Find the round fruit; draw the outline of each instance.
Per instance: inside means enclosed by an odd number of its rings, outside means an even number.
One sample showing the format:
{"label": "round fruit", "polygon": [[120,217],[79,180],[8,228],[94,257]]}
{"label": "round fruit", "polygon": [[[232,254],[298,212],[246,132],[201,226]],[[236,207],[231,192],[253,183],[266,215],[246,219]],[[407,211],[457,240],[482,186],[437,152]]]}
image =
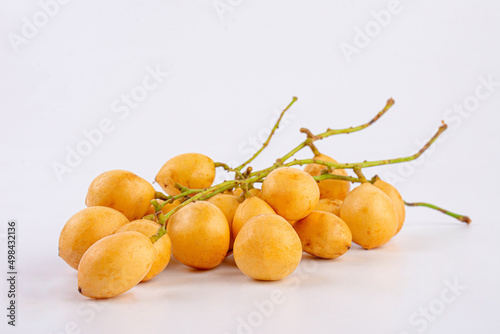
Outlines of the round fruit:
{"label": "round fruit", "polygon": [[320,258],[332,259],[340,256],[349,250],[351,246],[352,236],[349,228],[344,221],[337,216],[331,213],[322,211],[314,211],[306,217],[298,221],[294,224],[294,228],[301,240],[303,249],[307,253]]}
{"label": "round fruit", "polygon": [[272,171],[264,180],[262,186],[262,198],[281,216],[290,221],[298,220],[303,218],[313,211],[319,200],[320,194],[317,183],[312,176],[298,169],[289,167],[283,167]]}
{"label": "round fruit", "polygon": [[96,177],[92,182],[88,190],[86,198],[86,204],[88,207],[99,206],[105,206],[110,207],[121,212],[130,220],[142,218],[148,210],[155,195],[155,190],[151,184],[142,178],[130,172],[122,170],[113,170],[104,173]]}
{"label": "round fruit", "polygon": [[342,200],[326,198],[322,198],[324,199],[320,199],[314,210],[319,211],[324,211],[332,213],[339,217],[340,214],[340,206],[341,208],[343,202]]}
{"label": "round fruit", "polygon": [[398,214],[398,227],[395,234],[399,233],[404,223],[405,219],[405,206],[404,201],[402,197],[396,188],[390,184],[379,179],[372,185],[374,185],[388,195],[395,206],[396,210]]}
{"label": "round fruit", "polygon": [[[350,191],[350,182],[338,180],[330,179],[319,181],[318,186],[320,190],[320,198],[329,198],[343,200]],[[321,174],[322,171],[327,169],[327,167],[319,164],[309,164],[305,166],[304,171],[308,173],[313,176],[317,176]],[[312,159],[319,160],[329,162],[337,163],[337,161],[330,157],[323,154],[319,154]],[[334,169],[332,173],[333,174],[344,176],[348,176],[347,172],[343,169]]]}
{"label": "round fruit", "polygon": [[172,254],[178,261],[188,266],[198,269],[210,269],[219,265],[225,257],[229,247],[230,235],[228,222],[223,212],[216,206],[205,201],[197,201],[187,205],[170,217],[167,227],[167,232],[171,239],[172,245]]}
{"label": "round fruit", "polygon": [[79,263],[82,257],[89,247],[97,241],[107,236],[112,234],[120,227],[130,221],[121,213],[111,208],[97,206],[84,209],[72,216],[65,224],[60,234],[59,241],[59,256],[74,269],[78,269]]}
{"label": "round fruit", "polygon": [[174,157],[166,162],[157,174],[156,179],[165,192],[171,195],[177,195],[181,193],[175,186],[176,183],[188,188],[195,189],[203,189],[211,186],[215,178],[215,166],[213,160],[203,154],[195,153],[186,153]]}
{"label": "round fruit", "polygon": [[288,276],[295,270],[301,259],[302,255],[302,248],[301,241],[291,225],[283,218],[275,214],[266,214],[252,217],[242,228],[235,240],[233,252],[235,262],[238,267],[245,275],[258,280],[279,280]]}
{"label": "round fruit", "polygon": [[232,228],[232,232],[235,239],[240,230],[245,223],[251,218],[258,215],[265,214],[275,214],[275,212],[271,206],[256,196],[251,197],[247,198],[238,206],[233,219]]}
{"label": "round fruit", "polygon": [[383,245],[389,241],[395,234],[398,224],[398,219],[397,212],[390,198],[380,189],[369,183],[364,183],[348,194],[342,205],[340,213],[340,217],[349,227],[351,231],[353,241],[366,249],[372,249]]}
{"label": "round fruit", "polygon": [[[250,189],[249,192],[252,195],[261,198],[261,189],[253,188],[254,189]],[[241,195],[243,191],[242,190],[241,188],[237,188],[233,190],[233,195],[237,197]]]}
{"label": "round fruit", "polygon": [[213,204],[219,208],[224,214],[227,220],[229,227],[230,234],[230,238],[229,251],[233,249],[234,239],[232,231],[233,221],[234,216],[237,209],[240,203],[234,195],[223,194],[219,194],[207,200],[208,202]]}
{"label": "round fruit", "polygon": [[[153,244],[155,251],[155,260],[149,271],[142,280],[142,282],[149,281],[163,271],[167,266],[170,260],[171,254],[171,242],[168,235],[164,234]],[[159,224],[149,220],[142,219],[140,220],[136,220],[126,224],[119,228],[114,234],[129,231],[134,231],[139,232],[148,237],[156,234],[160,226]]]}
{"label": "round fruit", "polygon": [[141,233],[133,231],[128,231],[122,233],[114,234],[106,237],[100,240],[90,247],[81,260],[78,270],[78,290],[83,295],[92,298],[108,298],[116,296],[127,291],[139,283],[149,271],[155,259],[155,250],[151,242],[148,237]]}

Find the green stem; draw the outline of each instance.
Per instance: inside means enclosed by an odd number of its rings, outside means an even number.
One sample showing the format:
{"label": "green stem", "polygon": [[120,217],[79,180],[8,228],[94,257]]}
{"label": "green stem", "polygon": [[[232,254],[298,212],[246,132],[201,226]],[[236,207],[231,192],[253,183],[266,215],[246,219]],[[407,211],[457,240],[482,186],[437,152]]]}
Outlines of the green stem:
{"label": "green stem", "polygon": [[356,174],[360,180],[361,183],[365,183],[368,182],[366,178],[362,172],[362,168],[358,165],[353,168],[353,169]]}
{"label": "green stem", "polygon": [[257,157],[268,145],[272,137],[279,126],[280,123],[286,111],[297,101],[297,97],[293,97],[292,101],[289,104],[281,113],[277,121],[271,131],[267,139],[263,144],[261,148],[251,157],[246,161],[237,167],[235,169],[239,171],[242,169]]}
{"label": "green stem", "polygon": [[270,172],[280,166],[287,167],[297,165],[301,165],[314,163],[322,165],[336,169],[345,169],[364,168],[406,162],[414,160],[421,156],[437,139],[447,128],[447,125],[443,123],[433,137],[416,153],[410,156],[399,158],[389,159],[383,160],[367,161],[352,163],[335,163],[312,159],[307,159],[295,160],[291,162],[283,164],[278,164],[276,163],[272,166],[266,169],[252,173],[251,176],[258,175],[263,175],[267,176]]}
{"label": "green stem", "polygon": [[243,179],[244,178],[240,171],[240,170],[235,169],[230,167],[226,164],[221,162],[216,162],[214,163],[215,167],[221,167],[225,170],[231,172],[235,172],[239,179]]}
{"label": "green stem", "polygon": [[205,189],[191,189],[185,188],[188,189],[184,192],[181,192],[181,193],[175,196],[170,197],[170,199],[165,201],[160,204],[161,208],[167,204],[172,203],[176,200],[181,198],[186,197],[190,195],[198,193],[204,190]]}
{"label": "green stem", "polygon": [[327,129],[327,131],[318,135],[316,135],[317,139],[322,139],[328,137],[332,135],[341,134],[345,134],[354,132],[362,130],[368,127],[374,123],[382,116],[394,105],[395,102],[391,97],[386,103],[385,107],[372,119],[369,122],[356,127],[352,127],[345,129],[335,130],[337,129]]}
{"label": "green stem", "polygon": [[182,194],[179,194],[186,196],[185,194],[191,191],[199,193],[191,197],[167,213],[166,214],[160,213],[163,222],[155,235],[149,238],[154,242],[166,233],[166,226],[165,222],[174,214],[187,205],[201,198],[202,196],[209,195],[208,198],[224,191],[228,189],[233,188],[241,181],[232,180],[230,181],[226,181],[219,184],[206,189],[197,189],[195,190],[189,189]]}
{"label": "green stem", "polygon": [[[351,177],[332,174],[322,174],[314,178],[318,181],[325,179],[336,179],[354,182],[368,182],[361,172],[361,168],[371,167],[383,165],[399,163],[413,160],[418,158],[425,150],[429,148],[447,127],[444,123],[436,133],[419,152],[410,156],[401,158],[353,163],[335,163],[311,159],[294,160],[294,161],[284,164],[279,160],[270,167],[256,172],[251,173],[250,169],[243,180],[235,180],[225,181],[219,184],[206,189],[190,189],[177,184],[176,187],[182,191],[179,195],[173,197],[159,205],[163,207],[165,204],[178,198],[185,197],[195,194],[195,195],[186,200],[166,214],[160,213],[162,224],[156,235],[151,237],[152,241],[156,240],[166,233],[166,229],[165,223],[169,217],[187,205],[199,199],[204,200],[230,189],[239,186],[248,191],[248,185],[257,182],[261,181],[275,169],[281,167],[288,167],[296,165],[301,165],[313,163],[319,164],[336,169],[353,169],[358,173],[358,178]],[[458,219],[469,219],[466,217],[450,213],[447,211],[436,207],[434,208],[453,216]],[[376,121],[385,111],[383,111],[366,126]],[[431,207],[431,204],[420,203],[415,205],[427,206]],[[377,178],[373,178],[370,182],[374,181]],[[306,140],[311,140],[314,138],[309,138]]]}
{"label": "green stem", "polygon": [[171,199],[172,196],[169,196],[162,193],[162,192],[157,191],[155,192],[155,196],[154,198],[156,199],[167,200]]}
{"label": "green stem", "polygon": [[[394,104],[394,101],[391,97],[387,102],[384,108],[373,118],[368,122],[359,126],[342,129],[329,129],[321,134],[310,136],[303,142],[293,149],[283,157],[277,160],[278,163],[283,163],[303,148],[316,140],[320,140],[333,135],[342,134],[346,134],[359,131],[364,129],[368,127],[374,123],[388,111]],[[301,132],[306,132],[304,131],[308,129],[301,129]]]}
{"label": "green stem", "polygon": [[161,211],[162,206],[160,205],[156,199],[153,199],[151,202],[151,203],[153,206],[155,210],[155,212]]}
{"label": "green stem", "polygon": [[[362,181],[358,178],[348,176],[333,174],[326,173],[312,177],[318,182],[321,181],[328,179],[340,180],[344,181],[348,181],[352,182],[361,183]],[[374,183],[370,181],[368,181],[371,183]]]}
{"label": "green stem", "polygon": [[418,206],[430,208],[436,210],[437,210],[458,220],[465,223],[469,224],[471,223],[471,219],[467,216],[462,215],[454,213],[445,209],[439,207],[435,205],[428,203],[421,202],[409,203],[405,201],[405,205],[414,207]]}

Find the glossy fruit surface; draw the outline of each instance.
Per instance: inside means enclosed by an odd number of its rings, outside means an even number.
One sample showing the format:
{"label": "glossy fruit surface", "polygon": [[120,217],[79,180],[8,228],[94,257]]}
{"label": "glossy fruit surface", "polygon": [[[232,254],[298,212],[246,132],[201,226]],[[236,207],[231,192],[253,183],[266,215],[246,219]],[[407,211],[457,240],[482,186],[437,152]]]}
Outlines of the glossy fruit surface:
{"label": "glossy fruit surface", "polygon": [[181,193],[175,186],[176,183],[188,188],[195,189],[203,189],[211,186],[215,178],[215,166],[213,160],[206,156],[198,153],[186,153],[174,157],[166,162],[162,167],[156,176],[156,180],[167,194],[172,195],[177,195]]}
{"label": "glossy fruit surface", "polygon": [[[163,271],[167,266],[170,260],[171,254],[171,242],[168,234],[165,234],[153,244],[155,251],[155,259],[149,271],[142,280],[142,282],[150,280]],[[139,232],[148,237],[155,235],[159,229],[160,225],[150,220],[140,219],[142,220],[136,220],[126,224],[119,228],[115,233],[119,233],[129,231],[134,231]]]}
{"label": "glossy fruit surface", "polygon": [[303,218],[313,211],[319,200],[320,192],[316,181],[307,173],[298,169],[289,167],[283,167],[272,171],[264,180],[262,186],[262,198],[274,209],[276,213],[283,217],[287,220],[292,221],[298,220]]}
{"label": "glossy fruit surface", "polygon": [[148,210],[155,195],[155,190],[151,184],[142,178],[130,172],[122,170],[113,170],[104,173],[96,177],[92,182],[88,190],[85,202],[88,207],[99,206],[104,206],[112,208],[123,213],[129,220],[133,220],[142,218]]}
{"label": "glossy fruit surface", "polygon": [[230,238],[229,251],[233,250],[234,239],[232,231],[233,225],[233,220],[238,207],[240,203],[234,195],[224,194],[219,194],[207,200],[208,202],[213,204],[219,208],[224,214],[227,220],[229,227],[230,234]]}
{"label": "glossy fruit surface", "polygon": [[395,187],[390,184],[379,179],[373,184],[378,188],[388,195],[395,206],[398,214],[398,227],[395,234],[399,233],[399,232],[403,226],[405,219],[405,204],[403,199],[399,192]]}
{"label": "glossy fruit surface", "polygon": [[275,212],[270,205],[256,196],[253,196],[246,199],[238,206],[234,216],[232,227],[232,232],[235,239],[244,224],[250,219],[258,215],[265,214],[275,214]]}
{"label": "glossy fruit surface", "polygon": [[301,240],[304,251],[316,257],[331,259],[339,257],[348,251],[351,247],[352,235],[348,227],[344,221],[337,216],[331,213],[322,211],[314,211],[306,217],[298,221],[294,224],[294,228]]}
{"label": "glossy fruit surface", "polygon": [[83,256],[78,269],[78,290],[83,295],[92,298],[110,298],[121,294],[127,291],[136,285],[143,279],[150,269],[155,259],[155,251],[152,243],[144,234],[137,232],[129,231],[111,235],[104,238],[93,244]]}
{"label": "glossy fruit surface", "polygon": [[167,227],[167,232],[170,237],[172,244],[172,254],[178,261],[188,266],[198,269],[210,269],[219,265],[223,260],[228,252],[230,239],[229,225],[224,214],[217,206],[205,201],[197,201],[187,205],[170,217]]}
{"label": "glossy fruit surface", "polygon": [[366,249],[370,249],[382,246],[388,242],[395,234],[398,226],[398,218],[396,209],[391,200],[382,190],[369,183],[364,183],[350,192],[343,202],[340,213],[340,217],[349,227],[351,231],[353,241]]}
{"label": "glossy fruit surface", "polygon": [[81,210],[70,218],[64,226],[60,234],[59,241],[59,256],[74,269],[78,269],[79,263],[82,257],[89,247],[99,240],[114,233],[121,226],[130,221],[120,212],[107,207],[96,206]]}
{"label": "glossy fruit surface", "polygon": [[302,256],[302,248],[301,241],[291,225],[283,217],[273,214],[264,214],[252,218],[244,225],[236,238],[233,251],[235,262],[238,267],[245,275],[258,280],[279,280],[284,278],[291,274],[296,268],[300,261]]}
{"label": "glossy fruit surface", "polygon": [[329,212],[334,214],[338,216],[340,215],[340,209],[342,205],[343,201],[341,200],[336,199],[322,198],[324,199],[320,199],[314,210]]}

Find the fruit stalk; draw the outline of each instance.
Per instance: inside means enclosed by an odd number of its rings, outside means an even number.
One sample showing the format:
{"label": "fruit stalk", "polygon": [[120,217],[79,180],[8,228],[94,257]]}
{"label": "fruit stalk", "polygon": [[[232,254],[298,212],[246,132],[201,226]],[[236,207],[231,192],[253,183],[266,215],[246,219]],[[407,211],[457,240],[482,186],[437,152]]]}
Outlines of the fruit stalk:
{"label": "fruit stalk", "polygon": [[437,210],[458,220],[465,223],[469,224],[471,223],[471,219],[467,216],[462,215],[454,213],[450,211],[437,206],[429,203],[421,202],[417,202],[411,203],[404,201],[406,202],[404,202],[406,206],[416,207],[418,206],[430,208],[436,210]]}
{"label": "fruit stalk", "polygon": [[[157,213],[166,204],[178,199],[194,195],[166,214],[159,213],[161,226],[155,236],[151,237],[153,242],[166,233],[165,224],[166,220],[186,205],[197,200],[205,200],[227,190],[240,186],[245,192],[254,182],[260,182],[274,170],[280,167],[288,167],[315,163],[326,166],[332,169],[353,169],[359,178],[326,173],[313,177],[317,181],[329,179],[334,179],[360,183],[369,182],[373,183],[377,178],[367,181],[360,170],[364,168],[413,161],[422,155],[437,139],[447,128],[447,125],[443,122],[434,136],[416,153],[410,156],[398,158],[372,161],[366,161],[354,163],[336,163],[312,159],[295,160],[288,163],[284,162],[308,145],[315,152],[313,142],[333,135],[350,133],[362,130],[373,124],[390,109],[394,102],[392,98],[388,100],[385,107],[372,119],[368,122],[359,126],[336,130],[331,129],[314,136],[310,130],[302,128],[301,132],[306,133],[307,139],[277,161],[271,166],[262,170],[253,172],[250,166],[243,174],[240,170],[256,158],[267,146],[279,125],[284,114],[293,104],[298,99],[294,97],[292,101],[282,112],[265,143],[252,157],[234,169],[222,162],[215,163],[215,167],[221,167],[228,171],[235,173],[235,180],[226,181],[206,189],[190,189],[181,185],[176,185],[181,193],[175,196],[167,196],[161,193],[156,193],[156,198],[167,199],[162,204],[154,206]],[[425,206],[437,209],[460,220],[468,217],[457,215],[443,209],[438,208],[432,204],[418,203],[413,206]],[[157,219],[156,215],[148,215],[145,219]]]}
{"label": "fruit stalk", "polygon": [[268,145],[272,137],[279,126],[280,123],[282,118],[288,109],[297,101],[297,97],[293,97],[292,101],[289,104],[281,113],[279,117],[267,139],[263,144],[261,148],[251,157],[246,161],[237,167],[235,169],[239,171],[247,165],[257,157]]}
{"label": "fruit stalk", "polygon": [[[391,97],[387,102],[385,107],[373,118],[368,122],[359,126],[342,129],[331,129],[329,128],[324,132],[317,135],[310,136],[300,144],[284,156],[276,161],[279,163],[283,163],[291,157],[296,153],[313,142],[317,140],[321,140],[330,136],[340,134],[346,134],[359,131],[364,129],[368,127],[374,123],[390,109],[395,102]],[[306,129],[302,128],[300,132],[305,132]]]}
{"label": "fruit stalk", "polygon": [[[192,202],[201,198],[205,200],[217,194],[240,185],[247,187],[248,185],[263,179],[270,173],[277,168],[314,163],[320,164],[334,168],[353,169],[357,169],[404,162],[411,161],[418,158],[425,150],[429,148],[436,139],[446,130],[447,126],[443,123],[437,132],[416,154],[406,157],[391,159],[372,161],[366,161],[358,163],[335,163],[311,159],[305,159],[297,160],[281,165],[276,164],[263,170],[251,173],[243,180],[237,180],[225,181],[218,185],[205,189],[191,189],[178,185],[176,186],[184,192],[173,197],[159,205],[162,207],[170,201],[191,195],[196,194],[169,212],[165,216],[165,221],[172,215],[183,207]],[[363,182],[362,178],[355,178],[331,174],[324,174],[314,178],[318,181],[329,178],[354,182]],[[163,223],[159,230],[158,238],[165,233],[165,227]],[[146,216],[145,219],[151,219],[151,216]]]}

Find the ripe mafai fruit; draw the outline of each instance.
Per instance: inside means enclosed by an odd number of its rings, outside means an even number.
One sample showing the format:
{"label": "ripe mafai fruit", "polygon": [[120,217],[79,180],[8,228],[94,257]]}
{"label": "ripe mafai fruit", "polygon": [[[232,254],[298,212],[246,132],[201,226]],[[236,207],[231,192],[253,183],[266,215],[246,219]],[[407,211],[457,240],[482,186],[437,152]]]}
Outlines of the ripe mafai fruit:
{"label": "ripe mafai fruit", "polygon": [[235,240],[233,251],[235,263],[244,274],[252,278],[259,280],[279,280],[284,278],[291,274],[296,268],[300,261],[302,256],[302,248],[301,241],[291,225],[283,218],[275,214],[264,214],[253,217],[243,226]]}
{"label": "ripe mafai fruit", "polygon": [[364,183],[350,192],[343,202],[340,212],[340,218],[348,225],[351,232],[353,241],[366,249],[370,249],[382,246],[388,242],[394,235],[398,226],[398,218],[396,209],[391,200],[382,190],[369,183]]}
{"label": "ripe mafai fruit", "polygon": [[298,220],[303,218],[313,211],[319,200],[320,192],[317,184],[313,177],[307,173],[298,169],[289,167],[283,167],[272,171],[264,180],[262,186],[262,198],[274,209],[276,213],[283,217],[287,220],[292,221]]}
{"label": "ripe mafai fruit", "polygon": [[151,184],[142,178],[130,172],[122,170],[112,170],[99,175],[92,182],[88,190],[85,203],[88,207],[99,206],[104,206],[112,208],[121,212],[130,220],[134,220],[142,218],[148,210],[155,195],[155,190]]}

